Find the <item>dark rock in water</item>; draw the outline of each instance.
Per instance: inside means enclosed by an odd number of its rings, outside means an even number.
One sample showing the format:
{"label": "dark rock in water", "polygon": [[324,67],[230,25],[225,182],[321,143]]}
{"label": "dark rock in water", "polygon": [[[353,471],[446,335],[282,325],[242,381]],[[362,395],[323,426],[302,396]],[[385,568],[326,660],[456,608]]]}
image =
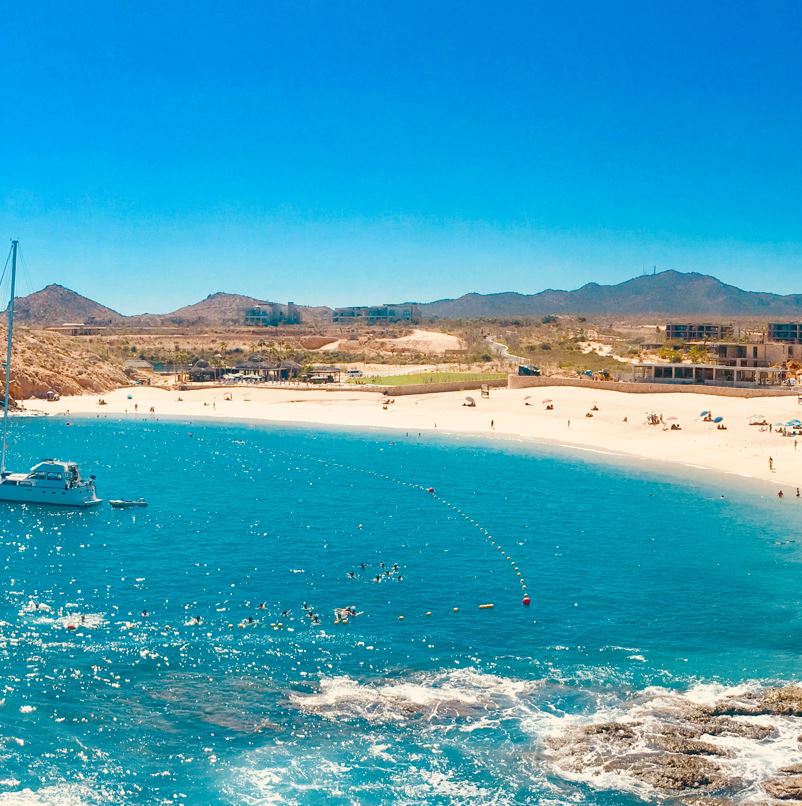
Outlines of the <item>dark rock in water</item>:
{"label": "dark rock in water", "polygon": [[719,702],[712,706],[699,708],[699,712],[713,716],[753,716],[764,715],[787,716],[802,716],[802,687],[793,685],[767,689],[763,692],[751,694],[738,698],[733,697]]}
{"label": "dark rock in water", "polygon": [[678,793],[696,790],[707,790],[715,792],[728,788],[730,783],[718,765],[702,757],[657,752],[655,753],[635,753],[612,760],[604,766],[605,772],[621,772],[635,780],[649,784],[664,793]]}
{"label": "dark rock in water", "polygon": [[802,776],[796,775],[782,778],[773,778],[768,780],[763,783],[763,787],[768,794],[772,797],[786,802],[791,801],[802,801]]}
{"label": "dark rock in water", "polygon": [[661,749],[672,753],[676,753],[689,756],[703,755],[724,756],[729,755],[728,751],[711,743],[672,735],[654,736],[652,743],[657,749]]}
{"label": "dark rock in water", "polygon": [[700,720],[695,720],[691,723],[697,737],[705,734],[713,736],[728,736],[761,740],[777,734],[776,728],[769,725],[750,723],[722,716],[713,718],[707,718]]}

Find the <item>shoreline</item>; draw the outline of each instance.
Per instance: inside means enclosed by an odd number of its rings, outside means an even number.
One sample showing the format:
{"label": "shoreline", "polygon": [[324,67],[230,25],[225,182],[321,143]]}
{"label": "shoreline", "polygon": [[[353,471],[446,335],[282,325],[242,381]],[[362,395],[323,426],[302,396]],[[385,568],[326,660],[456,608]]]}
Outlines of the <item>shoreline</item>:
{"label": "shoreline", "polygon": [[[462,391],[400,396],[384,408],[382,393],[256,387],[232,389],[210,388],[177,392],[149,387],[124,387],[101,396],[108,404],[99,407],[97,395],[68,396],[56,401],[24,400],[26,413],[96,418],[100,417],[191,420],[335,428],[357,431],[375,430],[477,438],[485,444],[538,444],[615,459],[637,459],[674,466],[671,475],[681,475],[682,467],[697,473],[707,471],[769,483],[791,497],[802,483],[802,435],[796,439],[748,423],[751,417],[762,414],[771,425],[802,417],[802,409],[795,397],[745,398],[704,395],[629,394],[615,390],[557,386],[526,389],[493,389],[488,400]],[[724,418],[725,431],[701,419],[703,410]],[[663,416],[665,424],[649,425],[646,421],[647,412]],[[667,430],[671,423],[680,423],[682,431]],[[475,408],[463,405],[469,396],[475,401]],[[546,411],[547,399],[555,409]]]}

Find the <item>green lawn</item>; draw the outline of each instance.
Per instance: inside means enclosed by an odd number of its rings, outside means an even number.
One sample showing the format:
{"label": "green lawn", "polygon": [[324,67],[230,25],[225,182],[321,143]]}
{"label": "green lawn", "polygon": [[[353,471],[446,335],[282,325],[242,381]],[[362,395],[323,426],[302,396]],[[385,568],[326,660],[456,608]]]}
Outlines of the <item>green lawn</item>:
{"label": "green lawn", "polygon": [[484,381],[506,379],[507,375],[503,373],[459,372],[428,372],[402,375],[384,376],[368,376],[358,379],[353,379],[349,382],[356,383],[390,386],[412,385],[416,384],[439,383],[466,381]]}

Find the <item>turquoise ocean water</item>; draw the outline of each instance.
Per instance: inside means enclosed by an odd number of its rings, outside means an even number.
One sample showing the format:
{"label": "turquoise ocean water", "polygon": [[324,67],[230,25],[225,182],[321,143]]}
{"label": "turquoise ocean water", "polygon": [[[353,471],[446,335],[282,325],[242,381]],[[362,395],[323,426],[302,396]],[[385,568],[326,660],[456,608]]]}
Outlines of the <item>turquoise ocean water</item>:
{"label": "turquoise ocean water", "polygon": [[[145,496],[147,510],[113,511],[106,505],[89,513],[8,506],[2,512],[0,803],[552,803],[633,804],[653,796],[622,778],[570,774],[556,762],[546,740],[602,715],[620,719],[636,707],[655,720],[672,697],[705,696],[737,686],[792,680],[802,675],[802,504],[716,479],[686,482],[639,467],[615,467],[572,455],[389,434],[360,435],[262,426],[48,419],[14,420],[10,464],[20,470],[46,456],[76,459],[104,498]],[[746,751],[744,771],[755,775],[782,762],[785,744]],[[521,569],[533,604],[523,608],[518,576],[481,530],[486,530]],[[333,624],[333,609],[351,604],[362,614],[345,624]],[[319,625],[307,618],[303,604],[320,616]],[[435,487],[435,498],[415,485]]]}

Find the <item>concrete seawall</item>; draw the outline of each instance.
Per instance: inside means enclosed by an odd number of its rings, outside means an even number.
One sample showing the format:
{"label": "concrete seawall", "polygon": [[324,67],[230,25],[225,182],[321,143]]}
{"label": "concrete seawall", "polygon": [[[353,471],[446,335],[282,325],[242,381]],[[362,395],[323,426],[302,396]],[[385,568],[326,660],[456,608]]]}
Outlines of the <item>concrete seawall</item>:
{"label": "concrete seawall", "polygon": [[802,389],[750,388],[714,386],[695,384],[673,384],[600,381],[578,378],[540,377],[508,375],[508,388],[513,389],[566,386],[640,394],[669,393],[688,393],[742,398],[777,397],[795,397],[802,392]]}
{"label": "concrete seawall", "polygon": [[[405,385],[390,387],[383,387],[384,393],[389,396],[398,396],[460,391],[479,391],[483,385],[493,388],[508,388],[508,380],[502,379],[485,381],[462,381]],[[375,390],[382,387],[374,387]]]}

